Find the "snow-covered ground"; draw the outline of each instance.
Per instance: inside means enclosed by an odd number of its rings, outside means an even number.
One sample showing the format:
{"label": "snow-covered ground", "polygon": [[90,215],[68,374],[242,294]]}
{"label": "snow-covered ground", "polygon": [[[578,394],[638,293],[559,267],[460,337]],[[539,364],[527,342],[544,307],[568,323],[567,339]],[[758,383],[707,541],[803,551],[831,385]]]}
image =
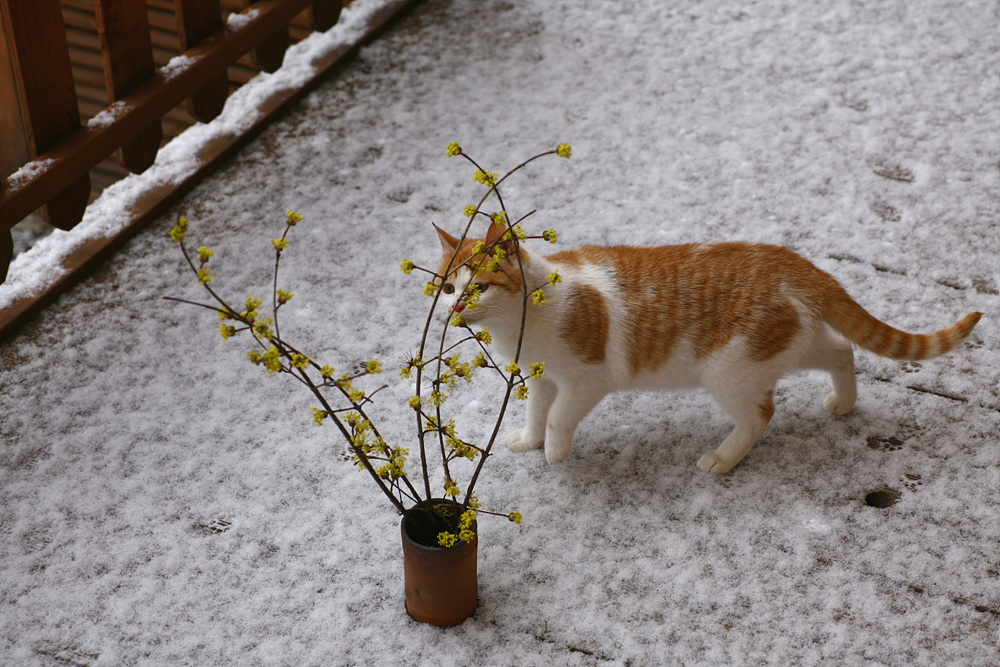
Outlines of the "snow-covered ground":
{"label": "snow-covered ground", "polygon": [[[1000,149],[1000,5],[990,1],[785,2],[532,0],[520,2],[428,1],[81,284],[0,349],[0,665],[190,665],[1000,665]],[[573,145],[573,160],[542,160],[513,181],[505,194],[514,215],[538,208],[532,229],[558,228],[561,248],[583,243],[651,244],[742,238],[791,246],[837,276],[869,311],[903,329],[931,332],[976,309],[986,313],[968,345],[941,359],[905,365],[859,354],[859,403],[851,415],[834,419],[820,407],[829,378],[805,373],[780,384],[775,418],[756,448],[731,476],[709,476],[694,464],[730,427],[704,392],[610,396],[580,427],[570,462],[550,468],[541,455],[497,450],[478,489],[487,506],[524,513],[523,526],[484,517],[480,522],[480,608],[465,624],[445,631],[410,621],[403,607],[398,519],[367,477],[356,472],[332,430],[311,422],[312,398],[286,378],[270,376],[246,362],[247,340],[221,340],[213,315],[160,297],[203,297],[167,234],[179,214],[190,218],[190,243],[215,248],[216,287],[235,300],[269,290],[272,250],[287,208],[304,214],[283,259],[281,284],[296,295],[284,311],[282,334],[338,369],[375,356],[386,361],[388,389],[378,396],[385,435],[405,444],[413,417],[402,405],[412,388],[393,379],[401,361],[416,345],[426,303],[419,278],[398,271],[404,257],[432,266],[439,251],[430,223],[456,230],[481,190],[462,161],[444,157],[445,145],[454,140],[495,172],[562,141]],[[492,392],[478,384],[451,401],[464,432],[481,437]],[[109,190],[91,217],[113,217],[140,182]],[[866,506],[865,494],[888,486],[902,495],[888,510]],[[16,260],[12,277],[48,245],[68,242],[59,231]],[[504,427],[517,428],[524,406],[517,404]]]}

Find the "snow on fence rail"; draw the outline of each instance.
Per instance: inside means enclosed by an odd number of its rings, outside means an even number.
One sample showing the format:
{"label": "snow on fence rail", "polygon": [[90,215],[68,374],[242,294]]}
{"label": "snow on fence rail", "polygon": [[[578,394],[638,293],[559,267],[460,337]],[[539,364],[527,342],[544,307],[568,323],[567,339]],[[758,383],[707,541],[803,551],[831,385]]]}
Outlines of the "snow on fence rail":
{"label": "snow on fence rail", "polygon": [[[346,2],[333,0],[88,0],[86,19],[100,37],[100,66],[109,104],[82,123],[83,108],[76,94],[80,68],[70,59],[75,45],[64,19],[68,6],[81,4],[75,0],[0,0],[0,279],[5,283],[13,256],[12,227],[37,209],[53,227],[69,231],[81,221],[91,196],[90,170],[114,153],[126,170],[140,174],[153,164],[162,143],[165,115],[187,99],[187,110],[196,121],[209,122],[221,112],[231,91],[226,69],[250,51],[257,69],[273,72],[281,66],[290,41],[288,24],[309,22],[305,30],[326,31],[337,23]],[[0,337],[6,336],[121,245],[137,224],[107,239],[87,239],[62,262],[68,276],[0,311]],[[390,0],[355,4],[376,6],[360,39],[315,59],[313,80],[261,102],[252,124],[240,128],[240,135],[251,135],[365,40],[412,4],[412,0]],[[193,185],[194,176],[183,183],[157,184],[132,215],[149,219],[162,212],[171,201]],[[162,58],[162,31],[151,30],[150,17],[165,14],[174,19],[179,55],[157,69],[154,64],[154,50]],[[201,176],[243,142],[229,136],[216,147],[200,152]]]}

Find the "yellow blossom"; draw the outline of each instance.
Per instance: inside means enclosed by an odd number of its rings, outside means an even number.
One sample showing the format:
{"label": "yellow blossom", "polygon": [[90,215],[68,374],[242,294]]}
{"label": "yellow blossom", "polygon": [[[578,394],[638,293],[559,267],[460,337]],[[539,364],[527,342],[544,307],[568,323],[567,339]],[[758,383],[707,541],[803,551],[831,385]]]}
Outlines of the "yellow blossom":
{"label": "yellow blossom", "polygon": [[323,365],[320,371],[321,376],[326,380],[328,380],[333,376],[335,372],[334,368],[328,365]]}
{"label": "yellow blossom", "polygon": [[200,284],[204,285],[214,280],[214,271],[206,268],[202,268],[198,270],[197,274]]}
{"label": "yellow blossom", "polygon": [[463,212],[466,217],[471,217],[475,215],[478,209],[472,205],[468,205],[464,207]]}
{"label": "yellow blossom", "polygon": [[437,291],[438,287],[431,282],[428,282],[425,286],[423,293],[426,296],[433,297]]}
{"label": "yellow blossom", "polygon": [[459,539],[464,542],[471,542],[475,537],[475,532],[473,529],[473,523],[475,522],[477,515],[476,510],[468,509],[461,515],[459,523]]}
{"label": "yellow blossom", "polygon": [[415,267],[415,263],[408,259],[405,259],[401,262],[400,267],[404,274],[410,274]]}
{"label": "yellow blossom", "polygon": [[458,142],[450,142],[447,146],[447,156],[450,157],[457,156],[462,154],[462,150]]}
{"label": "yellow blossom", "polygon": [[295,294],[280,289],[276,291],[277,296],[278,304],[282,305],[288,302]]}
{"label": "yellow blossom", "polygon": [[289,226],[294,226],[304,218],[298,213],[287,209],[286,214],[286,221]]}
{"label": "yellow blossom", "polygon": [[502,240],[508,241],[512,239],[512,234],[520,241],[525,241],[527,238],[527,233],[521,225],[516,225],[513,230],[507,229],[509,230],[502,235]]}
{"label": "yellow blossom", "polygon": [[287,247],[289,243],[287,239],[283,238],[279,239],[272,239],[272,243],[277,251],[281,251]]}
{"label": "yellow blossom", "polygon": [[457,538],[454,534],[446,532],[442,532],[438,534],[437,539],[439,546],[446,548],[452,547],[457,542]]}
{"label": "yellow blossom", "polygon": [[169,234],[172,240],[180,244],[187,231],[188,224],[188,220],[183,216],[178,219],[177,225],[171,230]]}
{"label": "yellow blossom", "polygon": [[544,362],[540,362],[529,365],[529,376],[536,379],[541,377],[541,376],[545,375],[544,368]]}
{"label": "yellow blossom", "polygon": [[290,362],[290,366],[295,368],[304,369],[309,366],[309,361],[308,357],[299,353],[292,353]]}
{"label": "yellow blossom", "polygon": [[258,349],[253,349],[248,352],[247,357],[253,364],[258,365],[263,361],[263,355]]}
{"label": "yellow blossom", "polygon": [[450,325],[454,327],[461,327],[465,325],[465,323],[462,317],[461,313],[456,313],[452,320],[450,321]]}
{"label": "yellow blossom", "polygon": [[318,426],[320,426],[323,424],[323,420],[328,417],[328,413],[324,410],[317,408],[313,408],[313,419]]}
{"label": "yellow blossom", "polygon": [[529,392],[528,387],[524,385],[519,385],[515,390],[514,394],[516,399],[523,400],[527,400]]}
{"label": "yellow blossom", "polygon": [[455,498],[461,493],[460,489],[458,485],[455,481],[451,479],[447,479],[444,484],[445,495]]}
{"label": "yellow blossom", "polygon": [[553,272],[547,276],[547,281],[548,279],[549,284],[554,285],[563,281],[561,275],[556,272]]}
{"label": "yellow blossom", "polygon": [[558,232],[553,228],[543,231],[543,239],[554,244],[558,239]]}
{"label": "yellow blossom", "polygon": [[280,354],[278,348],[272,345],[264,354],[262,358],[265,367],[270,374],[283,371],[284,369],[280,360]]}
{"label": "yellow blossom", "polygon": [[492,342],[492,337],[488,327],[484,327],[481,331],[476,334],[476,339],[485,345],[490,345]]}
{"label": "yellow blossom", "polygon": [[520,512],[516,511],[507,515],[509,520],[516,524],[520,524],[522,520],[522,516]]}
{"label": "yellow blossom", "polygon": [[516,361],[512,361],[507,365],[505,366],[505,370],[512,375],[516,375],[520,374],[520,369],[518,364]]}
{"label": "yellow blossom", "polygon": [[377,374],[383,372],[382,364],[379,360],[372,359],[366,363],[365,369],[369,373],[373,374]]}
{"label": "yellow blossom", "polygon": [[488,187],[492,187],[495,185],[498,178],[498,174],[486,171],[480,169],[475,172],[472,177],[472,181],[478,182]]}
{"label": "yellow blossom", "polygon": [[410,407],[416,410],[420,408],[421,400],[419,396],[414,396],[409,399],[408,403],[409,407]]}
{"label": "yellow blossom", "polygon": [[532,293],[532,298],[535,305],[540,305],[547,302],[544,292],[541,288]]}
{"label": "yellow blossom", "polygon": [[254,324],[252,329],[255,335],[266,340],[271,340],[273,333],[269,325],[272,321],[270,318],[266,318],[255,323]]}
{"label": "yellow blossom", "polygon": [[210,257],[214,255],[214,251],[210,249],[205,246],[201,246],[196,250],[199,254],[200,260],[203,264],[209,261]]}
{"label": "yellow blossom", "polygon": [[564,158],[568,159],[571,157],[572,149],[570,145],[564,143],[560,143],[556,150],[557,155]]}
{"label": "yellow blossom", "polygon": [[234,326],[227,325],[223,323],[224,324],[220,324],[219,331],[223,339],[226,340],[235,335],[236,331]]}

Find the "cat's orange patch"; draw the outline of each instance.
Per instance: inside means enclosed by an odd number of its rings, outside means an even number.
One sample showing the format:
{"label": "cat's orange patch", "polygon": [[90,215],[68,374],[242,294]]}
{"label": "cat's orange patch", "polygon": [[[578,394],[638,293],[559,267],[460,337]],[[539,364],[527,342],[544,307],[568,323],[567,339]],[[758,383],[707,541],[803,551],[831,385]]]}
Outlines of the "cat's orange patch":
{"label": "cat's orange patch", "polygon": [[560,328],[560,335],[572,352],[586,363],[596,364],[604,362],[610,326],[609,315],[602,296],[598,290],[586,285],[574,285],[569,292],[566,314]]}
{"label": "cat's orange patch", "polygon": [[632,372],[655,371],[669,360],[681,340],[690,339],[696,358],[702,359],[717,351],[739,335],[746,337],[750,357],[757,361],[766,361],[786,349],[800,329],[800,316],[789,297],[810,301],[807,294],[829,287],[833,279],[817,270],[805,260],[784,248],[736,243],[649,247],[583,247],[553,255],[549,259],[568,266],[591,264],[610,270],[624,299],[629,335],[628,358]]}

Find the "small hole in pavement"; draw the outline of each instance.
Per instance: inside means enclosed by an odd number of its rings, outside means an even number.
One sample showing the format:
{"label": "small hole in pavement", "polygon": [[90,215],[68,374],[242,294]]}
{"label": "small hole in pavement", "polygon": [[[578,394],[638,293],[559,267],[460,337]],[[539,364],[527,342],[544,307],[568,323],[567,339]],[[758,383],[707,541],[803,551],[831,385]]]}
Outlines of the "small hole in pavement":
{"label": "small hole in pavement", "polygon": [[879,508],[887,508],[893,506],[899,499],[902,493],[890,488],[885,488],[868,493],[865,497],[865,501],[868,506]]}

